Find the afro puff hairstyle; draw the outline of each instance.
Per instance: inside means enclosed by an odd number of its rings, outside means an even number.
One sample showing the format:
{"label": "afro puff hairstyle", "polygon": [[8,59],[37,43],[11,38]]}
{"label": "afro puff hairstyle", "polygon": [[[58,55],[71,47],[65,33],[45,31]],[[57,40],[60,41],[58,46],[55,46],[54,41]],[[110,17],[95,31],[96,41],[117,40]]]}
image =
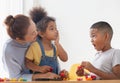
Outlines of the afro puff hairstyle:
{"label": "afro puff hairstyle", "polygon": [[47,16],[47,12],[41,7],[35,7],[31,10],[30,10],[29,14],[31,18],[36,24],[43,18]]}

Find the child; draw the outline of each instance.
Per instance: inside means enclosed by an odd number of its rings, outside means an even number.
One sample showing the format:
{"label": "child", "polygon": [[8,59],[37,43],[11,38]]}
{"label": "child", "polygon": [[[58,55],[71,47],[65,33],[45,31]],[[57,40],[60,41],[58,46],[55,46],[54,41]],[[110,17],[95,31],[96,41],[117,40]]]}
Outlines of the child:
{"label": "child", "polygon": [[[81,63],[81,65],[84,69],[85,68],[91,72],[91,75],[96,75],[97,79],[120,79],[120,51],[119,49],[115,49],[111,47],[111,40],[113,35],[113,31],[111,26],[106,22],[102,21],[101,21],[99,22],[98,22],[92,25],[90,29],[90,31],[91,41],[93,45],[98,52],[95,56],[95,58],[92,64],[90,62],[84,61]],[[81,70],[79,70],[76,72],[78,76],[79,75],[81,74]]]}
{"label": "child", "polygon": [[[55,19],[46,15],[48,14],[43,10],[45,9],[39,8],[35,7],[37,8],[33,8],[33,9],[30,13],[31,17],[36,24],[38,30],[38,34],[37,41],[33,43],[32,44],[29,48],[26,55],[26,63],[25,63],[27,67],[35,73],[39,73],[38,72],[42,73],[51,72],[51,71],[56,74],[58,74],[59,67],[57,57],[61,58],[59,59],[63,61],[64,61],[64,62],[68,60],[68,58],[67,54],[59,42],[59,35],[58,31],[56,27]],[[52,43],[53,39],[56,42],[54,42],[55,44]]]}

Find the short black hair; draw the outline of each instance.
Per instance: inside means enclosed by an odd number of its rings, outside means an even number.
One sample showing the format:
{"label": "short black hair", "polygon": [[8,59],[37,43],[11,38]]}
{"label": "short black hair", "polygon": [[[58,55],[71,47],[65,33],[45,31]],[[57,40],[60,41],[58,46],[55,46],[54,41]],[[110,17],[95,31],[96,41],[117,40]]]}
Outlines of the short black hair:
{"label": "short black hair", "polygon": [[110,24],[104,21],[100,21],[95,23],[89,28],[92,29],[96,29],[105,33],[106,32],[110,35],[110,39],[112,39],[113,34],[113,30]]}

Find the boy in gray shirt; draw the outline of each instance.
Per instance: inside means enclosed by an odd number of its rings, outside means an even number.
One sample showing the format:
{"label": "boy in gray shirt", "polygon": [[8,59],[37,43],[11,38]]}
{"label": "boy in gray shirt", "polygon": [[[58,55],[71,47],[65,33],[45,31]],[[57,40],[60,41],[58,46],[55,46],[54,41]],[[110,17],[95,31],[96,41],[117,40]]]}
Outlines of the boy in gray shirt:
{"label": "boy in gray shirt", "polygon": [[[119,49],[115,49],[111,47],[111,40],[113,35],[113,31],[111,26],[106,22],[102,21],[101,21],[99,22],[98,22],[92,25],[90,29],[90,31],[91,41],[93,45],[98,52],[95,56],[95,58],[92,64],[90,62],[84,61],[81,63],[81,65],[84,69],[85,68],[91,72],[91,73],[89,74],[94,75],[98,78],[96,79],[120,79],[120,51]],[[81,70],[79,70],[76,72],[78,76],[79,75],[80,75]]]}

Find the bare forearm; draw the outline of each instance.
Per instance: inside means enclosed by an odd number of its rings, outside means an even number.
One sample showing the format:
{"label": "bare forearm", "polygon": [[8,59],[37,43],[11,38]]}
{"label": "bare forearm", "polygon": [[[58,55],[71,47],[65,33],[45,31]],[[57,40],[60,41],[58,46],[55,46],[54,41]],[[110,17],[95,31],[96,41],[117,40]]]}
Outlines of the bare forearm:
{"label": "bare forearm", "polygon": [[37,71],[40,72],[40,66],[36,65],[31,61],[27,59],[26,58],[25,64],[27,68],[33,71]]}
{"label": "bare forearm", "polygon": [[96,69],[92,72],[94,73],[103,79],[107,80],[110,79],[108,80],[113,79],[118,79],[117,76],[116,76],[112,73],[107,73],[97,69]]}
{"label": "bare forearm", "polygon": [[62,61],[67,61],[68,59],[67,53],[66,52],[63,48],[59,43],[55,43],[55,45],[56,45],[59,57]]}
{"label": "bare forearm", "polygon": [[119,65],[112,68],[112,72],[111,73],[107,73],[103,71],[101,71],[101,70],[94,67],[90,62],[86,61],[82,61],[81,66],[85,67],[84,68],[97,75],[102,79],[107,79],[105,80],[110,79],[120,79],[120,71],[119,73],[120,66]]}

